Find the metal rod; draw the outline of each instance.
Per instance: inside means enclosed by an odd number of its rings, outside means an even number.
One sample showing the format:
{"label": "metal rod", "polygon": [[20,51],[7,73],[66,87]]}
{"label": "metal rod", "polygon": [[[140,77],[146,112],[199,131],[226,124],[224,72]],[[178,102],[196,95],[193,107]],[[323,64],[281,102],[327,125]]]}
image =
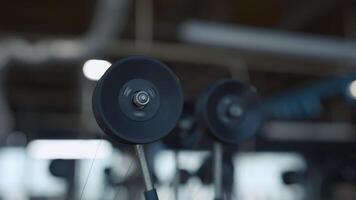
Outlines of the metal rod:
{"label": "metal rod", "polygon": [[179,169],[180,171],[179,160],[179,151],[177,150],[174,151],[175,167],[175,176],[173,185],[174,187],[174,192],[175,200],[178,200],[179,198],[179,193],[180,177],[180,173]]}
{"label": "metal rod", "polygon": [[214,181],[215,199],[222,199],[222,166],[223,158],[222,160],[223,152],[223,148],[221,144],[222,143],[216,142],[214,143],[213,152],[213,157]]}
{"label": "metal rod", "polygon": [[135,149],[138,157],[139,158],[139,162],[141,167],[143,177],[146,190],[147,191],[153,190],[154,189],[149,170],[148,165],[145,154],[144,149],[142,145],[135,145]]}

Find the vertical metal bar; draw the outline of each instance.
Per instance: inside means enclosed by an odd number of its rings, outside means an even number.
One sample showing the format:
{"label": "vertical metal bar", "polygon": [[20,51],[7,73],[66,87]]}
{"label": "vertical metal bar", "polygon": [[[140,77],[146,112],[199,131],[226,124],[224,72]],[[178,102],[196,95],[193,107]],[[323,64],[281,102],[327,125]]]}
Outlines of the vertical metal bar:
{"label": "vertical metal bar", "polygon": [[308,161],[307,166],[309,169],[308,174],[309,174],[306,181],[306,195],[305,199],[308,200],[321,200],[321,188],[323,181],[322,175],[319,168],[317,166],[316,167],[314,162]]}
{"label": "vertical metal bar", "polygon": [[222,160],[223,152],[223,151],[221,143],[217,142],[214,143],[213,152],[213,160],[214,178],[214,183],[215,199],[222,199],[222,166],[223,158]]}
{"label": "vertical metal bar", "polygon": [[154,189],[149,170],[148,165],[145,154],[144,149],[142,145],[135,145],[135,149],[138,157],[139,158],[139,162],[141,167],[143,177],[146,190],[147,191],[153,190]]}
{"label": "vertical metal bar", "polygon": [[179,162],[179,151],[177,150],[174,151],[175,165],[175,173],[174,184],[173,182],[174,186],[174,192],[175,200],[178,200],[179,198],[179,193],[180,177],[180,173],[179,169],[180,171]]}

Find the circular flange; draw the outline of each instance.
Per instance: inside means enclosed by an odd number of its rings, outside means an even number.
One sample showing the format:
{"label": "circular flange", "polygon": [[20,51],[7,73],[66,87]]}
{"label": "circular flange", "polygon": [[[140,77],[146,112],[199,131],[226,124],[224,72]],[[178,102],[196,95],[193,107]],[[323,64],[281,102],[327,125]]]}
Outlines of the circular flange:
{"label": "circular flange", "polygon": [[92,105],[95,118],[98,124],[109,137],[122,143],[133,144],[141,144],[150,143],[160,139],[168,134],[175,126],[181,114],[183,103],[183,97],[181,87],[178,79],[174,73],[164,64],[154,59],[142,56],[135,56],[123,59],[115,63],[109,68],[98,82],[93,95],[93,103]]}
{"label": "circular flange", "polygon": [[205,127],[207,127],[211,136],[223,143],[237,144],[242,140],[252,136],[256,133],[262,121],[262,112],[261,114],[259,99],[255,88],[248,84],[237,80],[221,80],[206,89],[200,96],[197,102],[196,109],[199,123]]}

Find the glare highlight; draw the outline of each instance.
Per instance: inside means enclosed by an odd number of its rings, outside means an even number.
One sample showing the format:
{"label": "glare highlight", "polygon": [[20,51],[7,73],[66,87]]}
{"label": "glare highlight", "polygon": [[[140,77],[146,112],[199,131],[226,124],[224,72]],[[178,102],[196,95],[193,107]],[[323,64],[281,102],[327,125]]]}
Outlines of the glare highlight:
{"label": "glare highlight", "polygon": [[83,73],[86,78],[90,80],[95,81],[99,80],[104,74],[106,71],[111,65],[112,64],[108,61],[104,60],[91,59],[91,60],[86,61],[83,66]]}
{"label": "glare highlight", "polygon": [[356,80],[352,81],[349,85],[349,89],[348,87],[349,93],[349,95],[354,99],[356,99]]}

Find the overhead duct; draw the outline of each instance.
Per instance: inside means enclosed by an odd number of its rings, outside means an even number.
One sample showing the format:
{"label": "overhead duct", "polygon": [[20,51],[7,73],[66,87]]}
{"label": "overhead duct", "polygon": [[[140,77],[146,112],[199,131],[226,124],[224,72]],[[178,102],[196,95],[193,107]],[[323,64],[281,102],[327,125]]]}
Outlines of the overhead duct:
{"label": "overhead duct", "polygon": [[269,54],[294,57],[305,59],[314,59],[348,62],[356,62],[356,41],[349,40],[338,38],[326,37],[304,34],[266,30],[266,29],[237,26],[229,24],[217,23],[201,21],[189,21],[182,24],[180,28],[179,37],[184,42],[216,46],[230,48],[251,53]]}
{"label": "overhead duct", "polygon": [[[31,64],[40,64],[44,62],[57,61],[55,62],[72,61],[78,61],[100,55],[108,43],[113,40],[114,37],[121,33],[128,14],[129,0],[98,0],[95,12],[89,29],[81,38],[73,39],[43,40],[35,43],[16,37],[5,37],[0,42],[0,72],[4,72],[3,68],[5,67],[9,61],[22,62],[20,63],[30,64],[27,66],[34,66]],[[2,85],[0,85],[0,134],[0,138],[12,130],[14,125],[14,120],[8,104],[5,99]],[[1,73],[0,80],[0,84],[4,75],[5,74]]]}
{"label": "overhead duct", "polygon": [[98,0],[95,12],[89,29],[81,38],[73,39],[66,39],[44,40],[32,43],[24,39],[21,39],[17,37],[3,38],[0,42],[0,53],[1,63],[4,64],[9,61],[12,60],[23,63],[33,64],[37,64],[49,61],[68,61],[88,58],[94,55],[100,54],[104,47],[118,34],[122,31],[127,18],[129,1],[127,0]]}

